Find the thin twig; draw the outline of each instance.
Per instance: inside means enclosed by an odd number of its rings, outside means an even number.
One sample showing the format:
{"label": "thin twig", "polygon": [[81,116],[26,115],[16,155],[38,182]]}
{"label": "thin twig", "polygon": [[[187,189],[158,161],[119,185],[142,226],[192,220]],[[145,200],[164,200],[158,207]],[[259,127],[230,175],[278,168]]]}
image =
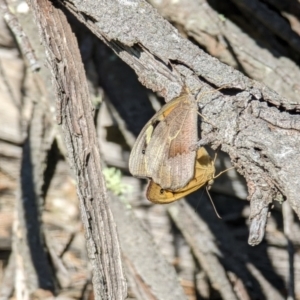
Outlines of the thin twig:
{"label": "thin twig", "polygon": [[37,59],[33,49],[29,40],[27,36],[23,30],[21,25],[15,15],[12,13],[10,11],[5,0],[0,0],[0,9],[3,16],[7,24],[14,34],[17,40],[21,50],[24,56],[27,60],[30,67],[32,71],[37,72],[40,68],[40,64]]}

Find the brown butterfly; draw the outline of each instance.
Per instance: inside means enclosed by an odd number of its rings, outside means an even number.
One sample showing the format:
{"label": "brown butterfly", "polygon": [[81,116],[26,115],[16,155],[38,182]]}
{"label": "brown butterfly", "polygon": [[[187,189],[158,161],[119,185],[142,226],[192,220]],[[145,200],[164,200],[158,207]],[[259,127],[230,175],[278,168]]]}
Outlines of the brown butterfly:
{"label": "brown butterfly", "polygon": [[148,185],[146,196],[149,200],[155,203],[163,204],[170,203],[179,199],[189,194],[205,185],[211,186],[213,182],[215,171],[214,161],[211,158],[204,147],[198,148],[196,161],[194,169],[194,176],[185,187],[175,190],[162,189],[162,187],[151,180]]}
{"label": "brown butterfly", "polygon": [[129,163],[129,170],[134,176],[142,178],[149,178],[159,185],[160,189],[176,191],[186,187],[190,181],[194,178],[195,169],[196,151],[195,146],[198,140],[198,109],[197,102],[192,94],[186,93],[172,100],[163,106],[151,119],[144,127],[137,139],[130,156]]}

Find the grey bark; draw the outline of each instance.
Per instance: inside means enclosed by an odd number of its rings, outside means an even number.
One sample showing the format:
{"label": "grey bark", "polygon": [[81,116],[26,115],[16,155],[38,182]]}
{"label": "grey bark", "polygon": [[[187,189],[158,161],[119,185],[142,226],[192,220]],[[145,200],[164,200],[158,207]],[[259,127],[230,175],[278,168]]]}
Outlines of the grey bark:
{"label": "grey bark", "polygon": [[[212,93],[200,96],[200,107],[202,115],[210,119],[213,125],[202,122],[202,139],[199,144],[210,143],[215,149],[219,144],[230,153],[237,166],[247,179],[249,189],[251,193],[252,219],[251,231],[249,240],[252,245],[257,244],[263,236],[271,201],[275,199],[281,201],[292,186],[285,188],[285,183],[290,181],[288,170],[291,169],[291,164],[282,171],[281,166],[292,157],[293,153],[286,158],[273,152],[273,148],[278,148],[279,154],[285,146],[285,141],[278,140],[284,135],[288,141],[287,146],[291,149],[297,146],[297,142],[299,128],[298,117],[298,99],[292,90],[297,83],[297,71],[291,73],[289,68],[283,69],[287,64],[285,59],[281,64],[276,65],[276,59],[268,61],[269,56],[264,56],[262,61],[258,60],[262,57],[250,47],[245,50],[246,37],[241,41],[235,37],[242,34],[236,30],[232,36],[228,33],[234,29],[233,23],[229,26],[226,20],[227,27],[219,31],[227,30],[226,37],[231,37],[230,43],[234,45],[241,61],[249,55],[255,53],[253,59],[246,62],[244,66],[248,65],[249,74],[259,65],[256,79],[265,80],[264,76],[272,69],[272,76],[268,79],[271,84],[274,76],[276,84],[282,94],[291,100],[282,99],[264,86],[241,76],[238,72],[232,71],[231,77],[238,80],[228,83],[226,76],[229,69],[203,53],[179,36],[175,30],[142,1],[121,2],[127,7],[122,7],[120,3],[112,2],[116,10],[112,11],[111,20],[105,20],[106,24],[99,22],[100,28],[93,17],[97,12],[84,9],[76,15],[82,20],[134,69],[143,83],[164,95],[168,101],[180,92],[183,86],[187,86],[193,91],[200,89],[207,91],[218,87],[225,81],[226,87],[218,93]],[[208,60],[210,66],[218,66],[217,70],[225,70],[223,75],[221,71],[215,74],[221,78],[214,77],[213,70],[205,70],[205,64]],[[131,276],[136,278],[141,287],[145,287],[140,279],[141,273],[132,272]],[[130,124],[130,130],[136,134],[138,130],[134,127],[137,119],[133,117]],[[265,295],[274,293],[267,284],[263,284]],[[103,77],[113,71],[107,68],[101,70]],[[100,19],[108,17],[100,11],[96,17]],[[122,104],[124,112],[131,101]],[[99,9],[111,4],[99,3]],[[162,46],[163,54],[159,53],[159,48],[155,43]],[[296,184],[298,175],[290,179]],[[115,83],[113,79],[109,86],[112,90]],[[114,96],[118,99],[120,91],[115,91]],[[72,125],[79,119],[75,116],[72,121]],[[184,54],[179,55],[180,49],[184,49]],[[65,2],[67,6],[72,7],[71,2]],[[66,76],[62,71],[58,77]],[[137,3],[137,13],[133,13]],[[240,48],[241,43],[244,47],[244,52]],[[294,201],[297,194],[297,189],[294,194]],[[123,21],[118,24],[119,17]],[[125,261],[131,265],[133,261]],[[130,270],[137,270],[136,266]],[[89,211],[85,214],[90,217]],[[253,119],[257,125],[252,124]],[[202,248],[195,246],[196,250]],[[75,124],[73,129],[78,129]],[[138,31],[144,32],[139,35]],[[143,17],[142,21],[138,20]]]}
{"label": "grey bark", "polygon": [[115,224],[108,203],[108,199],[101,167],[100,153],[93,120],[92,109],[84,69],[82,64],[77,42],[63,13],[48,1],[39,1],[31,0],[31,6],[40,31],[40,35],[46,50],[48,63],[55,83],[57,96],[57,122],[62,125],[64,137],[68,152],[68,158],[77,180],[77,191],[80,202],[82,220],[85,227],[89,258],[93,268],[93,279],[95,299],[124,299],[126,295],[126,284],[123,273],[118,239]]}
{"label": "grey bark", "polygon": [[[243,29],[237,25],[231,20],[221,16],[206,0],[179,0],[174,3],[169,0],[165,0],[161,1],[151,0],[150,3],[157,8],[162,15],[174,23],[178,26],[182,26],[186,34],[197,41],[208,53],[252,78],[263,83],[285,97],[297,101],[298,98],[300,70],[296,63],[284,55],[277,54],[282,47],[275,38],[267,33],[261,39],[268,41],[272,50],[266,52],[266,47],[260,42],[254,39],[243,31]],[[255,28],[263,28],[258,24],[250,24]],[[271,23],[272,20],[268,19],[267,22]],[[249,16],[250,20],[254,18]],[[240,19],[243,19],[243,14]]]}
{"label": "grey bark", "polygon": [[[287,199],[297,214],[300,215],[298,195],[300,191],[298,162],[300,161],[299,117],[298,112],[300,107],[298,99],[286,99],[262,84],[250,79],[206,54],[190,42],[179,35],[177,30],[168,23],[147,3],[141,0],[132,3],[113,1],[102,2],[84,1],[61,1],[74,15],[91,29],[93,33],[104,41],[128,64],[134,69],[142,83],[153,90],[161,93],[167,101],[178,95],[185,86],[193,91],[202,89],[205,84],[207,90],[212,90],[216,87],[224,86],[228,88],[201,99],[199,107],[202,114],[208,119],[213,121],[214,126],[202,122],[201,132],[202,136],[202,145],[209,142],[214,149],[220,146],[222,150],[229,154],[234,166],[246,179],[249,192],[248,198],[251,202],[251,219],[256,223],[258,219],[263,220],[266,212],[273,200]],[[250,238],[253,244],[257,244],[262,238],[262,232],[254,232]]]}

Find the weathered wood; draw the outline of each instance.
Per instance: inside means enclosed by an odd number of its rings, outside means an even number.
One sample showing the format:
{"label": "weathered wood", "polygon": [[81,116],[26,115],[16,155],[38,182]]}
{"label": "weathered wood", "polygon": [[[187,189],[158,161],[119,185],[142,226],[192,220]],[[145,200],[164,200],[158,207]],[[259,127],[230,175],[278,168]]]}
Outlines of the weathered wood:
{"label": "weathered wood", "polygon": [[53,137],[51,133],[51,119],[49,120],[49,113],[46,105],[41,101],[34,106],[32,113],[32,118],[28,132],[28,136],[23,146],[23,151],[22,155],[19,193],[16,203],[16,217],[14,227],[13,254],[16,260],[16,274],[15,289],[17,297],[25,297],[21,299],[28,299],[40,289],[54,293],[54,281],[51,266],[47,256],[47,252],[45,248],[41,219],[41,215],[44,202],[43,192],[44,180],[44,175],[48,152],[50,149],[53,141]]}
{"label": "weathered wood", "polygon": [[124,2],[113,1],[105,2],[83,1],[60,1],[68,8],[100,38],[104,41],[127,63],[134,69],[142,83],[153,90],[161,92],[168,101],[179,94],[183,86],[188,86],[189,90],[201,89],[200,78],[214,87],[226,86],[227,90],[202,98],[199,106],[203,115],[208,119],[213,121],[214,127],[202,121],[202,144],[210,143],[214,149],[220,146],[222,150],[229,154],[234,165],[247,181],[249,192],[248,200],[252,201],[250,218],[256,223],[256,216],[275,199],[286,198],[300,217],[300,212],[298,196],[300,191],[300,186],[298,182],[300,166],[300,138],[299,134],[300,120],[298,113],[300,109],[299,99],[285,99],[263,85],[250,79],[206,54],[186,39],[182,38],[174,28],[157,14],[155,10],[143,0],[136,1],[129,5]]}
{"label": "weathered wood", "polygon": [[115,217],[121,244],[123,261],[127,271],[127,277],[134,290],[137,299],[151,300],[155,299],[176,300],[187,299],[180,285],[174,269],[165,259],[158,250],[152,238],[147,230],[143,225],[136,217],[133,210],[115,196],[112,196],[111,207]]}
{"label": "weathered wood", "polygon": [[94,125],[92,111],[84,69],[82,64],[77,42],[64,14],[49,1],[40,1],[32,0],[31,4],[40,32],[41,38],[46,49],[48,63],[51,70],[56,87],[57,97],[57,120],[62,126],[69,157],[69,161],[74,171],[77,182],[77,190],[80,203],[82,219],[86,232],[87,245],[89,256],[93,269],[93,279],[95,299],[124,299],[126,295],[126,284],[123,273],[118,239],[114,221],[108,203],[108,199],[104,179],[102,175],[99,148]]}
{"label": "weathered wood", "polygon": [[169,209],[170,214],[177,227],[180,229],[191,248],[196,258],[206,273],[213,287],[218,290],[223,300],[224,299],[238,299],[238,298],[233,289],[225,269],[219,260],[222,256],[221,252],[218,248],[212,235],[205,223],[200,219],[184,201],[183,201],[172,204]]}
{"label": "weathered wood", "polygon": [[[246,204],[229,198],[229,197],[213,195],[213,198],[220,197],[220,201],[217,207],[224,212],[223,219],[215,221],[214,216],[207,213],[207,210],[203,209],[202,205],[198,205],[197,209],[201,215],[201,221],[203,219],[209,228],[216,227],[212,232],[214,240],[217,240],[216,244],[224,254],[224,259],[220,260],[220,266],[228,270],[227,274],[233,289],[239,299],[247,299],[247,293],[253,293],[249,296],[259,299],[263,298],[272,299],[283,299],[287,293],[293,295],[293,289],[296,288],[296,297],[299,293],[298,285],[292,286],[294,276],[297,283],[299,264],[299,256],[296,252],[290,251],[289,256],[285,248],[287,245],[291,246],[290,240],[298,246],[299,242],[297,237],[299,231],[298,224],[292,224],[291,219],[291,213],[285,216],[285,236],[282,232],[281,223],[281,217],[278,218],[278,212],[281,208],[280,204],[275,205],[274,213],[270,218],[268,213],[270,205],[269,201],[261,201],[261,190],[256,190],[255,183],[259,178],[253,174],[254,182],[248,182],[249,190],[253,193],[251,205],[258,213],[253,216],[250,228],[250,243],[255,244],[259,243],[264,233],[266,222],[268,221],[266,240],[258,247],[254,248],[245,246],[247,226],[244,217],[249,216],[249,210]],[[181,10],[179,9],[183,2],[179,0],[171,6],[177,5],[175,10],[178,15],[173,14],[176,18],[171,19],[173,23],[182,20],[184,29],[192,31],[196,29],[201,31],[192,32],[196,35],[190,35],[195,38],[197,34],[205,34],[205,27],[207,24],[207,35],[213,34],[208,38],[216,38],[221,45],[225,44],[234,47],[231,49],[226,49],[218,54],[221,56],[227,51],[229,60],[234,58],[235,54],[237,61],[232,63],[243,63],[241,67],[248,67],[244,69],[245,73],[257,79],[263,80],[267,79],[265,83],[270,86],[274,85],[278,91],[289,99],[291,104],[294,98],[297,102],[298,97],[296,93],[299,68],[292,64],[292,61],[282,54],[277,57],[274,54],[278,48],[272,49],[260,47],[273,42],[275,40],[266,38],[266,43],[261,44],[259,39],[251,39],[250,35],[246,36],[242,31],[244,29],[239,22],[240,29],[231,23],[229,19],[224,19],[220,12],[214,11],[213,19],[211,16],[212,10],[207,8],[200,14],[199,10],[194,9],[193,11],[198,18],[198,22],[193,24],[189,24],[190,16],[187,12],[193,2],[192,1]],[[137,93],[131,90],[128,94],[125,86],[124,93],[122,87],[127,85],[129,91],[131,82],[127,76],[128,73],[118,68],[112,69],[110,63],[115,59],[115,55],[105,55],[101,56],[105,47],[101,42],[97,42],[102,45],[102,50],[99,48],[95,49],[95,41],[92,37],[90,40],[78,40],[81,46],[83,58],[86,60],[87,56],[86,50],[90,51],[91,55],[88,59],[89,61],[85,64],[87,76],[89,76],[87,69],[91,66],[97,70],[98,76],[101,72],[101,80],[97,81],[94,87],[95,90],[99,89],[98,81],[102,83],[105,91],[105,95],[115,104],[118,100],[121,107],[119,111],[121,118],[124,118],[126,122],[121,121],[122,126],[126,127],[136,135],[139,130],[133,126],[139,126],[137,120],[142,120],[142,115],[145,111],[149,114],[148,108],[144,107],[143,101],[147,101],[147,95],[140,92],[136,84],[134,88]],[[168,225],[164,214],[158,214],[158,209],[164,209],[164,207],[154,207],[150,208],[148,203],[141,201],[142,196],[136,192],[136,202],[132,205],[132,199],[129,199],[131,206],[138,205],[137,210],[139,214],[143,213],[148,228],[156,238],[160,248],[167,246],[170,254],[168,258],[176,267],[182,285],[186,288],[185,293],[190,296],[189,292],[195,292],[195,284],[193,275],[198,274],[198,265],[193,259],[188,248],[187,241],[198,252],[203,251],[203,247],[198,246],[202,244],[191,241],[193,237],[197,240],[198,232],[193,236],[185,238],[180,235],[183,234],[190,235],[188,231],[189,226],[184,226],[179,230],[171,229]],[[258,119],[264,117],[267,123],[277,122],[275,127],[284,126],[285,120],[291,120],[291,116],[294,114],[295,125],[297,128],[297,110],[288,111],[283,107],[279,107],[281,113],[279,117],[283,115],[286,111],[288,116],[286,119],[282,118],[279,122],[273,119],[272,115],[264,113],[272,110],[272,105],[269,102],[265,110],[253,111]],[[194,87],[198,84],[186,70],[184,66],[180,66],[178,61],[171,61],[170,70],[167,70],[163,75],[169,77],[168,72],[174,73],[175,80],[178,80],[177,76],[181,73],[180,83],[187,84]],[[219,96],[212,94],[212,98],[200,96],[200,105],[203,111],[207,109],[203,103],[208,103],[210,98],[215,103],[219,102],[219,97],[227,96],[229,100],[239,91],[236,89],[224,89]],[[141,269],[140,265],[136,268],[131,268],[131,271],[129,283],[131,283],[131,279],[135,279],[138,284],[148,292],[150,289],[143,284],[136,272],[137,268]],[[13,154],[9,149],[5,139],[1,141],[0,149],[1,161],[3,162],[2,155],[9,153],[10,155],[19,157],[19,155]],[[122,157],[118,158],[121,164],[111,160],[105,160],[122,168],[126,168],[126,151],[122,152],[118,149]],[[258,165],[262,168],[266,167],[265,172],[267,173],[272,162],[266,163],[266,157],[262,156],[262,164],[259,157],[253,164]],[[201,271],[208,286],[201,289],[203,295],[209,295],[208,289],[213,293],[206,274],[202,269]],[[50,221],[51,226],[60,226],[60,222],[47,210],[47,220]],[[203,130],[203,135],[201,143],[210,142],[214,143],[215,139],[214,134],[207,135]],[[80,229],[73,227],[72,231],[70,228],[72,222],[66,222],[62,228],[71,232],[77,232],[80,237]],[[73,266],[77,262],[71,258],[70,265],[66,264],[67,268],[72,267],[67,271],[70,271],[68,276],[71,276],[79,270],[74,271]],[[219,32],[211,23],[203,24],[204,19],[200,17],[206,14],[209,20],[210,16],[214,24],[218,26]],[[216,123],[213,129],[218,132],[221,128],[218,123],[218,115],[222,112],[220,108],[217,112]],[[237,106],[237,119],[245,117],[244,111]],[[133,109],[136,109],[131,121],[127,123],[127,117]],[[10,164],[6,164],[6,160],[1,165],[1,172],[5,166],[5,170],[10,170]],[[82,28],[76,23],[72,28],[78,38],[76,29],[78,26],[78,33]],[[252,20],[247,24],[249,29],[257,20],[254,15]],[[40,36],[34,33],[38,30],[34,30],[32,34],[28,34],[29,37],[38,39]],[[246,109],[253,109],[250,103],[254,102],[252,97],[246,105]],[[156,64],[162,61],[150,61],[153,67],[152,70],[156,70]],[[273,2],[280,4],[277,0],[267,0],[263,3],[269,3],[271,7]],[[141,94],[141,101],[137,104],[133,104],[134,100],[140,96],[137,94]],[[28,14],[26,16],[28,25],[34,19]],[[279,194],[274,196],[280,201],[284,200],[283,196]],[[294,132],[287,128],[286,133],[293,137]],[[226,230],[222,225],[224,225],[222,221],[226,222],[230,228]],[[209,125],[202,121],[202,128],[207,127],[209,132]],[[141,69],[136,71],[140,74],[146,65],[141,64]],[[114,89],[114,83],[119,78],[123,84],[116,84]],[[109,130],[104,124],[103,132],[108,134]],[[66,253],[62,260],[65,264],[67,257],[70,253]],[[293,2],[288,0],[281,4],[288,5]],[[258,152],[254,144],[252,155]],[[112,143],[108,135],[102,137]],[[235,5],[226,3],[230,10]],[[207,110],[208,115],[214,118],[214,114]],[[286,45],[286,54],[292,49]],[[66,204],[66,198],[70,198],[70,195],[63,195]],[[134,1],[123,3],[126,4],[134,5]],[[285,17],[286,10],[279,12]],[[260,182],[263,191],[264,193],[264,182]],[[5,125],[11,126],[12,122],[5,122]],[[291,17],[296,16],[297,12],[293,11]],[[185,223],[186,221],[183,217],[179,222]],[[104,161],[106,153],[103,147]],[[28,90],[23,88],[23,90],[28,95]],[[81,258],[86,257],[81,251]],[[201,0],[196,3],[207,3]],[[81,33],[84,37],[87,30]],[[118,49],[123,49],[122,52],[126,51],[126,47]],[[73,285],[78,281],[71,280]],[[141,295],[138,290],[135,296]],[[270,132],[274,128],[269,125]],[[247,165],[247,160],[244,160],[243,164]],[[214,22],[216,19],[220,22],[217,24]],[[204,26],[199,29],[194,26]],[[139,30],[145,30],[141,25]],[[14,87],[14,93],[19,88]],[[208,235],[204,229],[203,235]],[[250,30],[256,31],[255,26]],[[258,98],[261,103],[265,100]],[[282,142],[274,140],[276,144]],[[273,172],[280,172],[279,168]],[[1,197],[1,205],[4,198],[5,197]],[[59,240],[52,240],[59,244]],[[71,245],[71,252],[75,249]],[[42,61],[41,65],[43,70],[44,66]],[[288,268],[290,258],[290,271]],[[295,267],[295,273],[293,269],[293,263]],[[167,2],[161,1],[162,5]],[[53,85],[49,84],[50,90]],[[164,249],[163,253],[169,252]],[[226,28],[219,28],[222,26],[226,26]],[[138,54],[144,52],[136,52],[138,57]],[[232,105],[234,111],[236,106]],[[120,76],[115,75],[121,72]],[[41,98],[37,97],[36,102]],[[237,18],[242,19],[242,15]],[[226,40],[221,40],[226,36]],[[145,47],[144,51],[149,51]],[[99,71],[100,67],[105,67]],[[1,107],[7,108],[3,104]],[[235,126],[240,130],[245,130]],[[226,129],[222,134],[226,134]],[[129,245],[133,247],[133,251],[135,245]],[[253,276],[248,276],[250,272]],[[188,287],[192,288],[188,292]],[[229,18],[232,16],[224,15]],[[280,13],[274,10],[274,13]],[[205,49],[209,51],[214,49]],[[238,102],[238,96],[235,101]],[[227,168],[227,166],[221,168],[223,169]],[[271,181],[274,178],[270,176]],[[146,295],[152,295],[150,292]],[[150,116],[146,117],[147,121]],[[152,214],[155,209],[156,213]],[[98,56],[96,60],[94,56]],[[173,72],[176,68],[177,72]],[[15,164],[11,161],[11,165]],[[169,241],[165,244],[165,240]],[[75,251],[79,251],[77,247]],[[114,28],[112,23],[111,28]],[[262,27],[259,27],[260,32]],[[200,43],[200,40],[195,39]],[[50,98],[55,100],[55,97]],[[257,128],[258,132],[261,129]],[[121,209],[120,214],[123,214]],[[233,266],[233,271],[230,267]],[[241,276],[243,273],[245,277]],[[134,59],[140,59],[139,57]],[[263,114],[259,113],[263,111]]]}
{"label": "weathered wood", "polygon": [[32,71],[38,71],[40,68],[39,62],[37,60],[36,56],[29,40],[18,20],[15,15],[11,13],[6,4],[5,0],[1,0],[0,3],[0,9],[3,15],[5,20],[9,27],[13,32],[17,40],[19,45],[21,46],[20,48],[27,60],[28,65],[29,64]]}
{"label": "weathered wood", "polygon": [[[239,70],[251,78],[262,82],[267,86],[273,89],[278,93],[297,102],[298,96],[297,89],[299,84],[300,70],[296,63],[285,55],[278,57],[277,52],[282,47],[275,38],[271,39],[270,35],[265,37],[264,41],[269,43],[273,47],[275,51],[266,51],[266,47],[259,40],[255,40],[245,33],[242,28],[235,24],[232,20],[221,15],[218,11],[213,8],[207,0],[181,0],[174,2],[167,0],[159,1],[151,0],[150,3],[157,8],[160,13],[174,24],[183,28],[184,32],[190,37],[194,39],[211,55],[217,58],[221,61]],[[248,19],[254,19],[250,15]],[[287,3],[281,2],[283,6]],[[225,5],[229,6],[227,2]]]}

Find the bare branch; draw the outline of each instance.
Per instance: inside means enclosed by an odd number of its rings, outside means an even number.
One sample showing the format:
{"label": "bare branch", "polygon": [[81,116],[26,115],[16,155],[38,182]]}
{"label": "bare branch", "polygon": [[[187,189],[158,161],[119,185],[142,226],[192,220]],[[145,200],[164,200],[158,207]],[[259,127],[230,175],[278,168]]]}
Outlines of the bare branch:
{"label": "bare branch", "polygon": [[292,30],[287,22],[277,14],[275,14],[272,10],[268,8],[268,6],[260,1],[256,0],[233,0],[234,3],[249,14],[249,15],[254,16],[263,24],[267,27],[277,35],[284,40],[293,48],[300,54],[300,39],[298,35]]}
{"label": "bare branch", "polygon": [[17,39],[23,54],[26,58],[29,65],[32,71],[37,71],[40,69],[40,65],[37,59],[33,49],[28,38],[22,28],[18,21],[18,20],[15,15],[10,12],[7,6],[7,4],[5,0],[1,0],[0,3],[0,8],[5,20]]}
{"label": "bare branch", "polygon": [[93,267],[93,275],[94,290],[96,299],[124,299],[126,295],[126,285],[122,269],[119,245],[114,221],[108,203],[104,179],[102,175],[99,148],[93,121],[92,110],[84,69],[82,64],[77,42],[64,14],[47,0],[41,1],[32,0],[31,4],[40,31],[41,37],[48,54],[48,61],[56,86],[57,98],[57,121],[62,124],[70,162],[76,176],[78,196],[80,200],[82,218],[85,228],[89,257]]}
{"label": "bare branch", "polygon": [[112,196],[111,207],[116,220],[119,236],[123,238],[120,241],[122,249],[122,254],[125,266],[127,271],[129,282],[134,288],[137,299],[156,299],[177,300],[186,299],[183,291],[178,281],[174,268],[168,264],[168,263],[155,246],[152,238],[142,225],[140,221],[136,218],[132,209],[127,206],[119,200],[116,196]]}
{"label": "bare branch", "polygon": [[[294,101],[298,101],[298,96],[300,71],[298,65],[286,56],[279,57],[271,51],[266,51],[266,48],[258,42],[254,40],[232,21],[226,18],[213,9],[207,0],[179,0],[175,2],[168,0],[157,1],[153,0],[149,2],[159,10],[159,12],[164,16],[178,26],[182,26],[186,34],[196,40],[200,46],[204,47],[208,53],[217,58],[221,61],[235,68],[240,70],[249,77],[262,82],[282,95]],[[277,40],[272,40],[272,44],[275,44]],[[286,5],[282,1],[281,5]]]}
{"label": "bare branch", "polygon": [[18,275],[15,284],[16,294],[30,296],[40,290],[54,292],[54,282],[51,268],[44,245],[43,230],[41,219],[41,215],[44,202],[43,194],[44,174],[48,151],[50,150],[53,140],[51,121],[48,117],[48,111],[42,101],[35,105],[32,114],[32,118],[28,132],[28,136],[23,146],[23,152],[21,166],[20,191],[16,203],[16,216],[14,228],[13,253],[16,259],[16,271]]}
{"label": "bare branch", "polygon": [[181,201],[180,203],[175,203],[169,208],[169,212],[174,222],[180,229],[191,248],[195,256],[211,281],[213,287],[218,290],[222,297],[222,299],[238,299],[236,294],[234,293],[233,288],[227,275],[226,271],[219,260],[222,256],[222,255],[215,242],[209,230],[205,224],[192,210],[185,202]]}
{"label": "bare branch", "polygon": [[72,0],[62,2],[67,7],[100,38],[108,44],[122,59],[134,69],[142,83],[153,90],[161,92],[168,100],[179,94],[183,86],[187,86],[191,90],[200,89],[203,85],[199,78],[215,88],[224,85],[231,88],[201,99],[200,104],[201,113],[208,119],[214,121],[214,128],[202,121],[202,139],[211,142],[213,149],[221,145],[223,150],[229,154],[234,165],[245,178],[249,186],[255,186],[255,192],[250,191],[248,199],[255,202],[251,207],[253,217],[264,207],[276,198],[286,198],[300,217],[298,197],[300,190],[298,182],[300,166],[300,157],[299,114],[292,114],[300,110],[299,99],[288,100],[282,97],[263,85],[250,79],[206,54],[186,39],[182,38],[174,28],[157,14],[151,6],[142,0],[131,3],[115,1],[101,2]]}

